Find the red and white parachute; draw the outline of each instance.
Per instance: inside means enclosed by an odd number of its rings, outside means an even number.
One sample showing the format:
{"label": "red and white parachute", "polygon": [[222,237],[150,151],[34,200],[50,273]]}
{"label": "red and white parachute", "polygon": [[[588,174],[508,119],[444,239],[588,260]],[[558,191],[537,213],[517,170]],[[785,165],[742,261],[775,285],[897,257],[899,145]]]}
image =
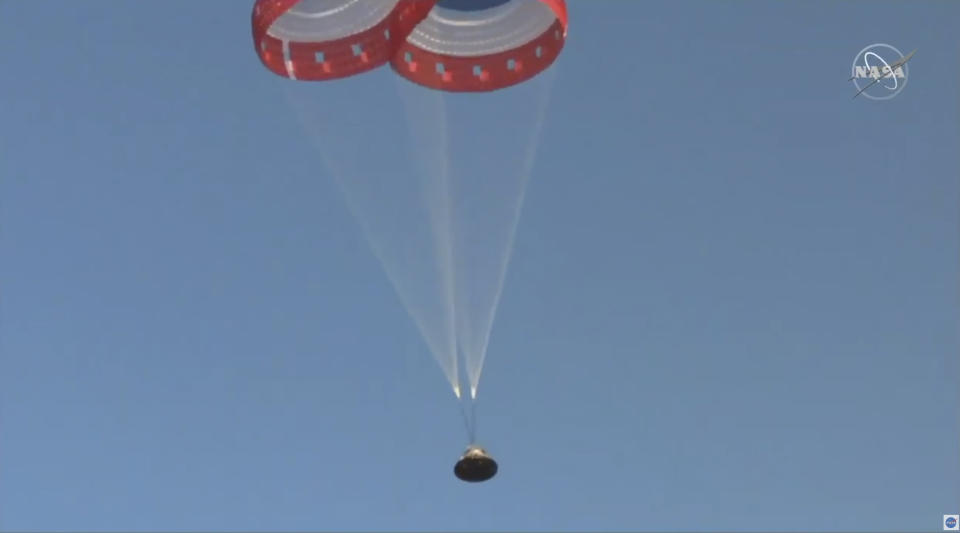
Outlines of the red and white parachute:
{"label": "red and white parachute", "polygon": [[[343,84],[325,84],[322,99],[314,86],[303,82],[284,85],[305,127],[318,141],[327,170],[338,182],[367,239],[458,398],[474,400],[503,286],[526,188],[535,157],[552,76],[541,76],[559,56],[566,40],[567,16],[565,0],[257,0],[251,15],[255,48],[263,64],[276,75],[298,81],[328,81],[352,77],[389,65],[406,83],[398,83],[404,105],[392,101],[377,75]],[[421,163],[411,179],[403,163],[408,157]],[[391,114],[406,111],[408,132],[395,131],[401,120]],[[472,441],[476,418],[464,414]]]}
{"label": "red and white parachute", "polygon": [[567,12],[564,0],[256,0],[252,20],[255,48],[264,65],[276,74],[292,79],[314,81],[337,79],[362,73],[388,64],[401,76],[423,86],[451,92],[476,92],[497,90],[528,80],[548,68],[560,53],[566,36]]}

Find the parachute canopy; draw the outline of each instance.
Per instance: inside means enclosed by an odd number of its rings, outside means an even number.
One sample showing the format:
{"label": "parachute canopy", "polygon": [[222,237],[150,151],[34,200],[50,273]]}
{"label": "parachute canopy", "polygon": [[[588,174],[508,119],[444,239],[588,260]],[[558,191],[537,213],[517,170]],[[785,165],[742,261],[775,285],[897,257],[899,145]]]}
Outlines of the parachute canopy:
{"label": "parachute canopy", "polygon": [[450,92],[480,92],[497,90],[526,81],[548,68],[561,52],[566,36],[567,14],[564,0],[256,0],[252,17],[253,34],[257,52],[264,65],[276,74],[296,80],[319,81],[353,76],[388,64],[401,76],[419,85]]}
{"label": "parachute canopy", "polygon": [[[458,398],[471,444],[476,436],[475,399],[540,135],[553,76],[546,72],[562,51],[566,39],[567,19],[565,0],[256,0],[251,18],[255,48],[263,64],[275,74],[292,80],[325,81],[353,77],[388,65],[397,75],[400,101],[393,101],[387,91],[376,97],[383,82],[379,76],[365,76],[345,84],[324,84],[323,97],[318,97],[315,84],[285,83],[284,90],[308,133],[316,139],[329,174],[335,178],[372,249]],[[458,478],[480,482],[496,474],[496,462],[480,449],[470,449],[457,464]],[[485,137],[482,151],[476,147],[477,131],[496,132]],[[412,170],[401,164],[409,158]]]}

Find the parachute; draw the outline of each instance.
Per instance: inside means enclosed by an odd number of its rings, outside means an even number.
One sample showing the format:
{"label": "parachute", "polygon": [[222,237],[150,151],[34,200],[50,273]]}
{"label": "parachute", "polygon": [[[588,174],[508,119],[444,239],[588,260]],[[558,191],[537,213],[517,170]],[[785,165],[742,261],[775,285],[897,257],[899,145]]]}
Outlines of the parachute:
{"label": "parachute", "polygon": [[295,80],[320,81],[349,77],[389,64],[397,74],[415,83],[435,89],[453,92],[480,92],[497,90],[526,81],[548,68],[558,56],[566,39],[567,13],[564,0],[258,0],[254,7],[252,26],[257,52],[264,65],[276,74]]}
{"label": "parachute", "polygon": [[[263,65],[278,76],[301,82],[362,81],[376,71],[395,72],[403,105],[391,107],[381,80],[367,91],[328,83],[321,102],[314,93],[287,92],[306,130],[317,136],[328,170],[337,179],[352,212],[450,384],[460,404],[470,443],[455,472],[462,480],[484,481],[496,473],[496,462],[475,444],[477,389],[541,130],[552,77],[547,73],[565,44],[568,21],[565,0],[256,0],[251,18],[255,48]],[[386,119],[393,107],[405,107],[407,150],[399,147],[392,129],[399,120]],[[368,108],[380,102],[376,124],[350,113],[338,122],[336,111],[356,106]],[[405,182],[396,162],[413,154],[418,162],[414,178]],[[483,140],[483,151],[475,150],[481,127],[473,127],[481,120],[500,121]],[[418,224],[424,239],[413,239]],[[532,92],[532,100],[516,97]]]}

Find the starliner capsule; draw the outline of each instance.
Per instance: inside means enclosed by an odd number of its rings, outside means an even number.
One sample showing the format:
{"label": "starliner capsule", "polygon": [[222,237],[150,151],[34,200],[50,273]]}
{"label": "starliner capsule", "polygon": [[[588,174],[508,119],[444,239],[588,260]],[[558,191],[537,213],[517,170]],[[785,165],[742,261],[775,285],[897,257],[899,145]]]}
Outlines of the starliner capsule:
{"label": "starliner capsule", "polygon": [[460,479],[467,482],[482,482],[491,479],[497,473],[498,467],[497,463],[486,451],[479,447],[471,445],[459,459],[454,468],[455,475]]}

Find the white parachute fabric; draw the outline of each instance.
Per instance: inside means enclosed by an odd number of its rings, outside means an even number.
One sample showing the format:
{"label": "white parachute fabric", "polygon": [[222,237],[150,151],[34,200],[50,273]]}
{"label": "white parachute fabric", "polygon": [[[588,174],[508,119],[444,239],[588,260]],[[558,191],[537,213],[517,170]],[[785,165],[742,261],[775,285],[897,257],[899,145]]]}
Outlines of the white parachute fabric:
{"label": "white parachute fabric", "polygon": [[301,42],[321,42],[339,40],[365,31],[384,20],[395,8],[400,0],[301,0],[281,16],[271,25],[269,34],[279,40]]}
{"label": "white parachute fabric", "polygon": [[519,48],[546,32],[556,22],[556,14],[543,2],[527,0],[518,2],[510,2],[483,10],[458,10],[445,8],[439,3],[408,37],[408,41],[421,49],[443,55],[466,57],[492,55]]}

